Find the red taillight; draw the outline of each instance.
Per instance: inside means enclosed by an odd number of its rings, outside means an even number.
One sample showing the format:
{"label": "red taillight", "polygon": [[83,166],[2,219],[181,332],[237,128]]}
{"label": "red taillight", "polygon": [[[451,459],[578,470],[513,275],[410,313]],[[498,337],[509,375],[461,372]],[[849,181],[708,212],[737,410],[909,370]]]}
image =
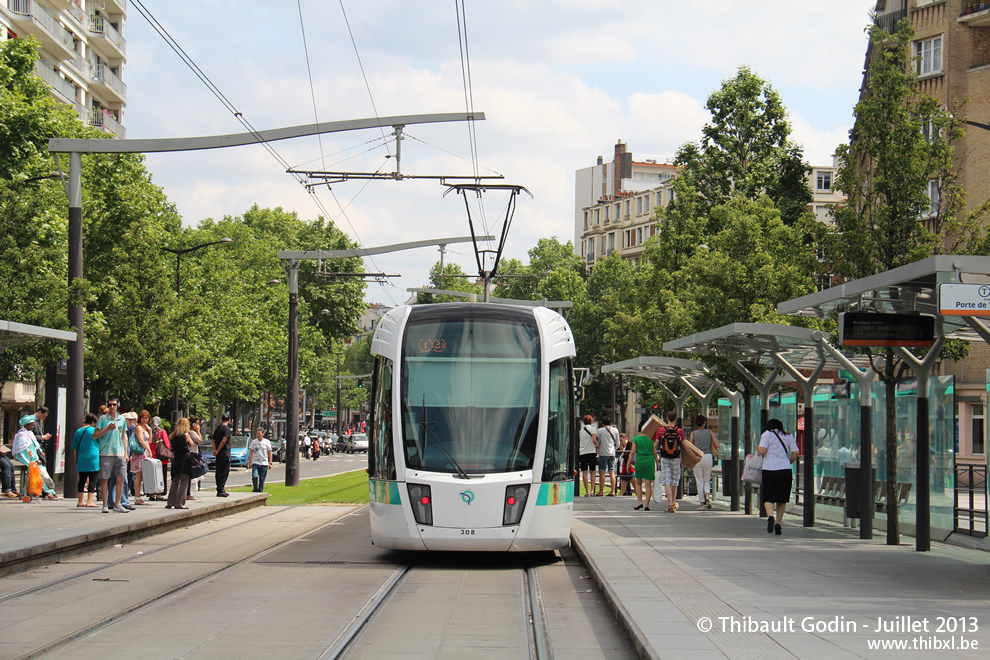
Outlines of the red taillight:
{"label": "red taillight", "polygon": [[514,505],[516,502],[515,498],[510,496],[507,500],[507,504],[510,506]]}
{"label": "red taillight", "polygon": [[430,504],[430,500],[429,497],[424,496],[421,501],[424,506],[425,506]]}

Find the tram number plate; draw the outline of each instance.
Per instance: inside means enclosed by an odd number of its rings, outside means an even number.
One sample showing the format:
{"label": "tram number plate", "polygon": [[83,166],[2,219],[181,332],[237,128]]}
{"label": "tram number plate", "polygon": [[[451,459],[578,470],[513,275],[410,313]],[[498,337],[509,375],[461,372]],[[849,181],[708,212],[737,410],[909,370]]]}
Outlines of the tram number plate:
{"label": "tram number plate", "polygon": [[461,529],[460,532],[461,535],[475,535],[476,531],[473,529]]}

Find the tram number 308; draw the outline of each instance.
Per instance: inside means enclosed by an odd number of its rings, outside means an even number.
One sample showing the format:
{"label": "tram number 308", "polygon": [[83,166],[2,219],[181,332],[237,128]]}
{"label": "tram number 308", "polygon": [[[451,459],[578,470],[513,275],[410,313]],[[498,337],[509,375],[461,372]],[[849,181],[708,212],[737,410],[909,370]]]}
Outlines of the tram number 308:
{"label": "tram number 308", "polygon": [[474,529],[461,529],[460,532],[461,535],[475,535],[475,532],[476,533]]}

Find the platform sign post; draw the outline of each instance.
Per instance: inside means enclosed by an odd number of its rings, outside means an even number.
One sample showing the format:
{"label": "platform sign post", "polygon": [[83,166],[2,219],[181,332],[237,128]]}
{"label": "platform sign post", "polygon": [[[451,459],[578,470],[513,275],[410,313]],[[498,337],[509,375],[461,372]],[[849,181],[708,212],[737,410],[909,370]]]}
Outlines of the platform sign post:
{"label": "platform sign post", "polygon": [[941,283],[938,289],[938,298],[939,310],[942,315],[955,316],[990,316],[990,285],[985,284]]}

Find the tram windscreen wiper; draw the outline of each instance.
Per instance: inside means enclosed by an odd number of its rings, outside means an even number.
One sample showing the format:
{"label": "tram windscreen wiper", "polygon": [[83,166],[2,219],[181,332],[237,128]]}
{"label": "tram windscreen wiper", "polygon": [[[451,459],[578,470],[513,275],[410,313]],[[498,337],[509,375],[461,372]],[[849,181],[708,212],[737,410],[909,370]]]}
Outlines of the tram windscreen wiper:
{"label": "tram windscreen wiper", "polygon": [[427,408],[425,402],[425,395],[424,393],[422,413],[423,420],[420,424],[423,431],[429,434],[436,443],[438,447],[446,458],[454,468],[460,478],[465,479],[472,479],[453,457],[435,432],[431,429],[427,420]]}

